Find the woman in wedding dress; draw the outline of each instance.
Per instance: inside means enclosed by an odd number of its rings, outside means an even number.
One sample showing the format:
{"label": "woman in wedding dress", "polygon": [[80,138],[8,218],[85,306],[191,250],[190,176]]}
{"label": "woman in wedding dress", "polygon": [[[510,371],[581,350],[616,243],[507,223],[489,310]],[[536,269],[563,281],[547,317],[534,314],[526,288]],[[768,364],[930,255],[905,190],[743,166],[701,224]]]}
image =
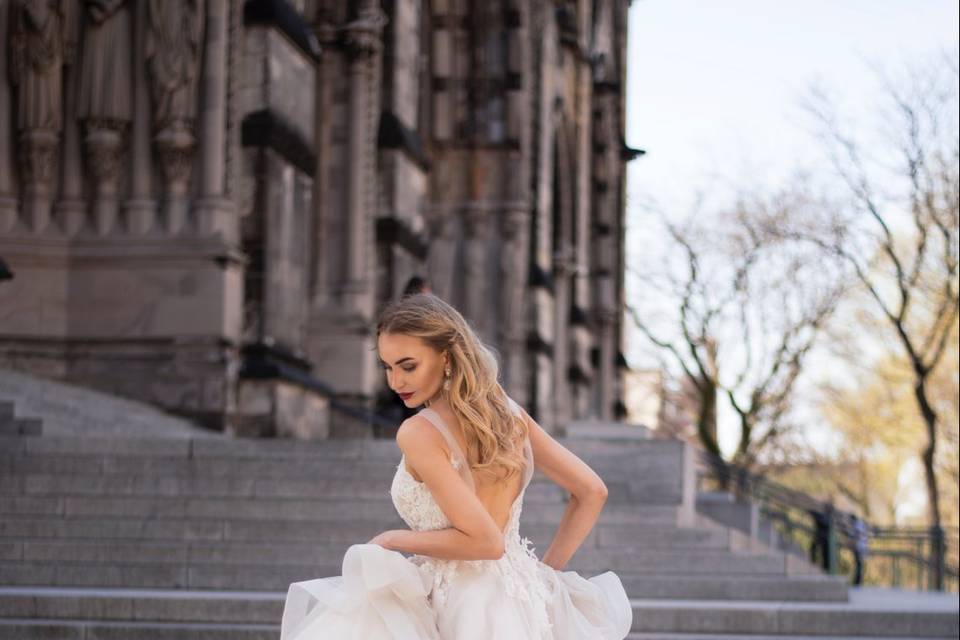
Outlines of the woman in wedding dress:
{"label": "woman in wedding dress", "polygon": [[[562,570],[594,526],[606,499],[606,486],[593,470],[549,435],[506,394],[498,382],[497,358],[480,340],[459,312],[436,296],[428,293],[410,296],[386,308],[377,324],[378,353],[390,387],[410,407],[425,407],[401,424],[396,440],[403,454],[391,487],[392,503],[410,529],[385,531],[366,543],[350,546],[343,559],[342,575],[291,584],[283,612],[281,640],[622,640],[630,630],[633,613],[620,579],[612,571],[586,579],[575,572]],[[540,560],[518,532],[524,494],[535,467],[571,494],[553,541]]]}

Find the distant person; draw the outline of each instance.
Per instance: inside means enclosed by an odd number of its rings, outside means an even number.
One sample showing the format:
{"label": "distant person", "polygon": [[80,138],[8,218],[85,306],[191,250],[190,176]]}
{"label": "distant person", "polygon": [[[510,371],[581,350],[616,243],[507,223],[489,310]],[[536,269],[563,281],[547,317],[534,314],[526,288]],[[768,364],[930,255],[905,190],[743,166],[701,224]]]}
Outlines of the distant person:
{"label": "distant person", "polygon": [[827,537],[827,520],[824,512],[819,510],[807,510],[813,521],[814,529],[809,549],[809,558],[811,563],[820,566],[825,566],[826,547]]}
{"label": "distant person", "polygon": [[808,512],[814,520],[814,532],[809,551],[811,563],[820,565],[824,570],[829,572],[833,564],[831,555],[832,551],[830,541],[830,530],[834,516],[834,506],[831,498],[825,503],[822,510],[809,510]]}

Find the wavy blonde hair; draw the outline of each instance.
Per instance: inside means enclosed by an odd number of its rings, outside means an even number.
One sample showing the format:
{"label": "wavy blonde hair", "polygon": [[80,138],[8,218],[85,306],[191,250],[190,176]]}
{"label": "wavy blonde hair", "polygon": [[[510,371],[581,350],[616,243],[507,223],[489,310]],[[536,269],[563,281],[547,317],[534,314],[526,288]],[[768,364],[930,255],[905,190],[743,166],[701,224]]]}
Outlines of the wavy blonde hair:
{"label": "wavy blonde hair", "polygon": [[464,432],[468,447],[467,456],[471,469],[491,476],[508,478],[524,469],[523,443],[528,434],[528,426],[522,418],[513,414],[506,393],[498,381],[499,364],[495,352],[483,343],[462,315],[451,305],[431,293],[422,293],[408,296],[387,306],[381,314],[377,326],[377,337],[383,334],[400,334],[419,338],[440,353],[446,352],[451,373],[449,391],[442,391]]}

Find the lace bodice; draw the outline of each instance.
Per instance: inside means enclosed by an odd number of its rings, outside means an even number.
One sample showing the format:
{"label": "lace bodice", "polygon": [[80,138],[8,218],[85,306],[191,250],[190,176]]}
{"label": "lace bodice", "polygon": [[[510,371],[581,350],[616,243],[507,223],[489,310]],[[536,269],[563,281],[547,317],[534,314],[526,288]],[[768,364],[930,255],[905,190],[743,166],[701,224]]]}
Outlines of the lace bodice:
{"label": "lace bodice", "polygon": [[[523,487],[514,502],[504,531],[505,553],[501,559],[468,561],[438,559],[426,556],[412,556],[412,562],[433,574],[433,586],[431,597],[435,604],[443,605],[447,590],[460,571],[495,571],[502,576],[505,591],[510,595],[533,603],[542,629],[550,629],[545,601],[549,597],[544,582],[537,577],[537,559],[528,539],[519,537],[519,524],[525,491],[532,473],[532,457],[528,440],[525,445],[527,465]],[[398,513],[411,530],[423,531],[449,528],[451,524],[424,483],[419,482],[407,471],[405,458],[401,458],[390,489],[393,503]],[[433,410],[425,409],[420,412],[434,424],[452,446],[450,464],[463,474],[465,463],[445,424]],[[520,408],[511,401],[515,414]]]}

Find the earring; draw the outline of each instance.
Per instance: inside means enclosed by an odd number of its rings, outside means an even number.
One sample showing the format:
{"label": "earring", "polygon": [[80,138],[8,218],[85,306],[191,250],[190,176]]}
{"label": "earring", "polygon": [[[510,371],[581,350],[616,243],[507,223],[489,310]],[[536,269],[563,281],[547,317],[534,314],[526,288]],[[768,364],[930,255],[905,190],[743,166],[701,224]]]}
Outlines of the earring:
{"label": "earring", "polygon": [[450,379],[451,371],[448,366],[445,370],[445,379],[443,385],[444,391],[448,391],[450,387]]}

